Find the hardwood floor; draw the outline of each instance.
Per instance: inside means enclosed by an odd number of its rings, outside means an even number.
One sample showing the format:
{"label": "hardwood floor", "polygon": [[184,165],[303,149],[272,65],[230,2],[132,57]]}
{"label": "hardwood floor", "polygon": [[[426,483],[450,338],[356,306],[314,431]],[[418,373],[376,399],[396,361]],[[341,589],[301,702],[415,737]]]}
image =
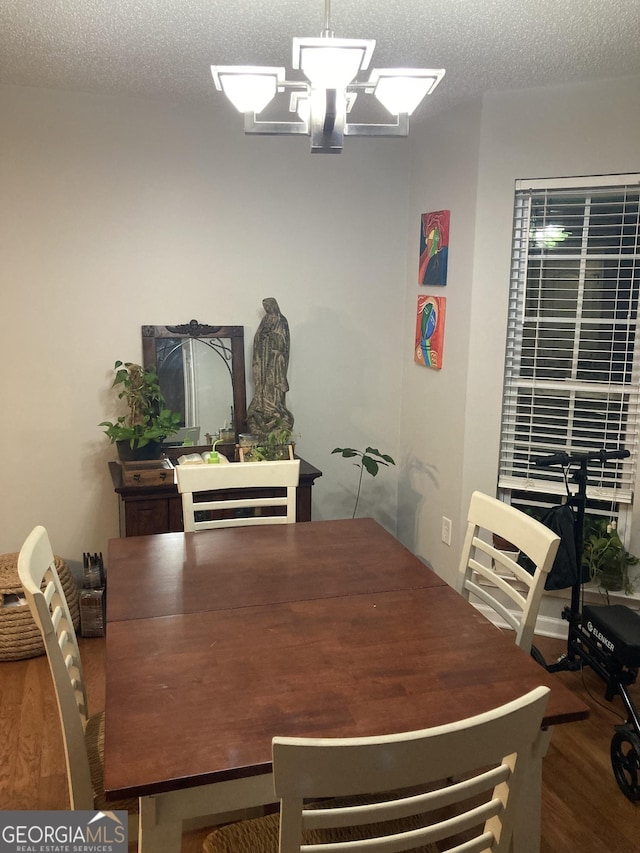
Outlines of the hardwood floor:
{"label": "hardwood floor", "polygon": [[[591,709],[591,717],[583,722],[557,727],[543,765],[542,835],[541,853],[638,853],[640,829],[640,803],[634,805],[622,795],[614,779],[609,758],[609,747],[614,725],[623,711],[619,699],[610,704],[604,700],[603,683],[593,672],[586,670],[582,673],[560,673],[556,676],[578,694]],[[67,809],[68,803],[64,760],[56,707],[45,656],[24,661],[0,663],[0,809]],[[96,710],[104,706],[104,639],[80,639],[81,651],[88,687],[89,707]],[[537,637],[536,644],[548,662],[562,654],[565,645],[560,641]],[[182,853],[199,853],[206,829],[184,835]],[[640,684],[634,684],[632,690],[635,702],[640,706]]]}
{"label": "hardwood floor", "polygon": [[[556,675],[590,707],[590,718],[581,722],[557,727],[543,764],[542,831],[541,853],[558,853],[562,851],[580,851],[584,853],[636,853],[640,848],[640,803],[632,803],[621,792],[614,778],[610,760],[610,744],[615,725],[626,718],[620,698],[608,703],[604,698],[604,683],[591,669],[585,669],[581,672],[563,672]],[[535,644],[549,664],[563,653],[565,646],[562,641],[536,637]],[[640,683],[636,682],[630,690],[636,706],[640,708]]]}
{"label": "hardwood floor", "polygon": [[[0,662],[0,810],[68,809],[69,805],[64,754],[56,704],[46,657],[42,656],[23,661]],[[84,639],[78,638],[87,687],[88,703],[91,713],[104,707],[104,638]],[[182,853],[200,853],[207,829],[183,834]],[[128,845],[131,853],[137,849],[136,843]]]}

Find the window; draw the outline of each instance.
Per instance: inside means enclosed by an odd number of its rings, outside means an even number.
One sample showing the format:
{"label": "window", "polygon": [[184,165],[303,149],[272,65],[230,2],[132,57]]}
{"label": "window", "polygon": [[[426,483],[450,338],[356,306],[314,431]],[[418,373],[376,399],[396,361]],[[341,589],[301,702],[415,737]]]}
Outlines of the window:
{"label": "window", "polygon": [[623,539],[633,497],[640,423],[640,357],[638,309],[640,290],[640,229],[639,210],[640,174],[553,181],[519,181],[516,186],[511,284],[510,288],[499,472],[500,498],[517,504],[550,505],[566,492],[562,468],[535,468],[534,458],[562,451],[571,453],[624,448],[631,452],[630,458],[590,466],[589,507],[592,512],[617,516]]}

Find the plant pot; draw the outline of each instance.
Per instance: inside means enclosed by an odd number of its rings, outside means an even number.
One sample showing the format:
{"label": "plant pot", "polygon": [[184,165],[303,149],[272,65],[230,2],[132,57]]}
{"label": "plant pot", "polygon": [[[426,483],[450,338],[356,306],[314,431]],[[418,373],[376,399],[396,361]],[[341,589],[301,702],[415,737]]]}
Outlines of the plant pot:
{"label": "plant pot", "polygon": [[613,592],[623,590],[625,586],[622,567],[616,566],[611,566],[609,567],[604,567],[600,572],[597,579],[598,584],[602,589]]}
{"label": "plant pot", "polygon": [[256,445],[245,447],[241,446],[241,460],[247,462],[289,460],[294,460],[294,455],[295,443],[291,442],[287,444],[272,445]]}
{"label": "plant pot", "polygon": [[292,445],[288,444],[282,444],[280,445],[272,445],[269,449],[268,458],[272,460],[289,460],[292,456]]}
{"label": "plant pot", "polygon": [[119,458],[122,461],[135,461],[159,459],[162,454],[162,444],[158,441],[151,441],[139,448],[136,441],[132,449],[130,441],[126,440],[117,441],[116,445]]}

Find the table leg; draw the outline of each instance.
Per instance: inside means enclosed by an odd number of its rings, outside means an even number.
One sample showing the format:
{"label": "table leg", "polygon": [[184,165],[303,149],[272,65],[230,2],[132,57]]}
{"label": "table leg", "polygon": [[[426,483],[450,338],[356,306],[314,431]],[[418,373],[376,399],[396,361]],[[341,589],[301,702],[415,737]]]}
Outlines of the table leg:
{"label": "table leg", "polygon": [[170,820],[158,820],[157,803],[156,796],[140,797],[139,807],[138,852],[155,851],[155,853],[180,853],[182,840],[182,821],[178,819]]}
{"label": "table leg", "polygon": [[153,795],[140,798],[138,848],[138,853],[181,853],[183,825],[214,826],[222,822],[242,819],[246,810],[276,802],[273,787],[273,778],[271,774],[262,775]]}
{"label": "table leg", "polygon": [[511,845],[510,853],[539,853],[541,837],[541,806],[542,784],[542,761],[547,751],[553,732],[553,727],[541,730],[533,746],[530,773],[524,778]]}

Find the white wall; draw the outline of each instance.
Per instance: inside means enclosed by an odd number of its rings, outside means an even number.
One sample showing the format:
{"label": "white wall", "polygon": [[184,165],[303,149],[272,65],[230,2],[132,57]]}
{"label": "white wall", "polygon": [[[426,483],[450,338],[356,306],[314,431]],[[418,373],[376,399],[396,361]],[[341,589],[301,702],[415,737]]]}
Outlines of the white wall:
{"label": "white wall", "polygon": [[483,360],[470,359],[469,383],[467,396],[468,410],[478,422],[477,441],[484,449],[484,454],[473,454],[472,436],[468,435],[465,472],[465,490],[468,494],[477,485],[495,488],[508,287],[510,268],[511,225],[515,180],[521,178],[604,174],[640,171],[640,80],[636,77],[587,85],[562,86],[487,97],[484,103],[474,266],[473,311],[476,320],[471,329],[470,351],[482,346]]}
{"label": "white wall", "polygon": [[[465,439],[465,394],[467,382],[475,216],[481,109],[479,101],[441,115],[417,130],[412,138],[414,150],[410,209],[404,337],[402,342],[403,378],[401,425],[401,452],[402,464],[399,493],[398,534],[407,546],[438,571],[446,573],[457,557],[458,539],[456,534],[450,547],[441,543],[441,516],[452,519],[454,532],[458,532],[464,460],[462,450]],[[447,285],[443,287],[418,286],[419,229],[421,212],[450,209],[450,226]],[[437,370],[417,365],[413,359],[418,294],[440,295],[447,299],[442,369]]]}
{"label": "white wall", "polygon": [[[482,360],[470,357],[467,395],[467,421],[476,426],[466,434],[463,497],[465,501],[475,487],[494,494],[499,450],[499,425],[510,265],[511,227],[515,181],[520,178],[591,175],[640,171],[640,79],[636,77],[584,85],[562,86],[489,96],[484,102],[476,227],[470,354],[482,350]],[[541,609],[543,615],[558,616],[565,602],[559,597],[546,597]],[[630,548],[636,553],[640,547],[640,513],[635,509]]]}
{"label": "white wall", "polygon": [[[474,488],[495,492],[514,185],[517,178],[637,171],[640,167],[640,80],[636,78],[491,95],[414,126],[408,140],[347,139],[341,156],[311,156],[303,139],[244,137],[239,116],[222,102],[199,107],[8,87],[0,88],[3,133],[0,137],[0,299],[3,414],[0,435],[6,452],[2,468],[0,551],[16,550],[34,523],[49,525],[57,552],[76,560],[84,550],[105,550],[108,537],[117,535],[117,507],[105,463],[116,456],[96,425],[112,413],[108,388],[113,360],[140,357],[140,325],[198,321],[245,325],[248,355],[265,296],[276,296],[292,330],[289,404],[296,417],[300,453],[325,472],[313,490],[315,518],[349,516],[356,486],[356,469],[329,452],[335,445],[376,446],[396,457],[400,465],[366,481],[359,515],[372,514],[394,531],[408,546],[450,580],[455,570],[469,495]],[[451,209],[449,283],[442,291],[417,286],[419,214],[441,208]],[[416,300],[419,292],[440,292],[448,298],[443,370],[434,371],[412,363]],[[454,521],[451,548],[439,542],[442,514]],[[640,550],[637,512],[633,548]]]}
{"label": "white wall", "polygon": [[[455,572],[470,493],[476,488],[495,495],[497,470],[515,180],[520,178],[620,173],[640,170],[640,79],[629,78],[593,83],[486,95],[480,109],[474,104],[440,117],[413,142],[417,146],[415,167],[412,175],[411,226],[416,228],[415,244],[409,248],[405,344],[412,335],[416,294],[417,220],[420,210],[451,208],[449,283],[441,292],[448,297],[443,370],[437,372],[409,366],[410,353],[405,352],[401,426],[406,465],[400,485],[400,529],[404,541],[450,580]],[[452,547],[440,546],[440,520],[443,513],[454,520]],[[640,516],[636,511],[632,549],[640,549]]]}
{"label": "white wall", "polygon": [[[375,445],[394,455],[397,449],[402,355],[396,346],[402,335],[409,161],[407,140],[348,140],[341,156],[311,156],[306,138],[244,137],[241,117],[226,104],[180,106],[149,101],[1,86],[0,184],[2,188],[0,294],[3,415],[0,434],[5,453],[0,494],[0,552],[17,550],[34,523],[47,525],[56,551],[69,560],[79,560],[83,551],[106,550],[108,538],[118,535],[117,506],[106,464],[116,453],[96,424],[115,413],[109,389],[114,361],[141,359],[140,326],[190,321],[245,325],[248,363],[265,296],[275,296],[291,327],[290,395],[300,453],[325,472],[314,488],[315,518],[350,515],[356,486],[356,469],[329,452],[337,445]],[[393,469],[367,484],[359,514],[373,514],[393,531],[395,527],[396,473]]]}

